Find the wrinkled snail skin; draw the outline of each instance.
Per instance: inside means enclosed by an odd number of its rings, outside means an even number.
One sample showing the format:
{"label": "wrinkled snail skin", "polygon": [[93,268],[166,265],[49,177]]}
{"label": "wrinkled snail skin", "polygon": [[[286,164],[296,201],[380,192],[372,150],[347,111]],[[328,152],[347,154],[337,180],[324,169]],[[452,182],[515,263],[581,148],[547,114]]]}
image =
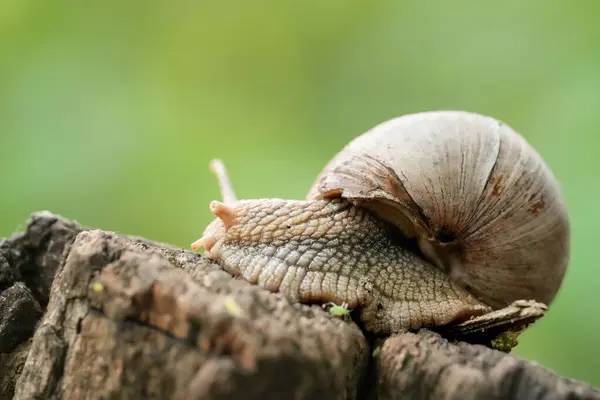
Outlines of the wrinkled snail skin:
{"label": "wrinkled snail skin", "polygon": [[464,290],[453,284],[447,275],[413,253],[394,243],[391,238],[390,227],[366,210],[341,199],[304,201],[261,199],[257,200],[243,200],[227,207],[232,216],[231,223],[227,229],[221,220],[210,226],[204,237],[216,238],[208,248],[208,257],[218,260],[227,272],[273,292],[282,292],[292,299],[306,303],[347,303],[350,309],[360,307],[362,320],[369,332],[384,333],[423,326],[443,325],[490,311],[488,307]]}
{"label": "wrinkled snail skin", "polygon": [[[460,111],[442,111],[407,115],[383,123],[353,140],[327,164],[310,189],[306,200],[261,199],[236,201],[223,169],[217,173],[226,202],[211,202],[210,209],[217,216],[191,248],[204,247],[206,256],[214,259],[227,271],[272,292],[280,292],[294,300],[307,303],[347,303],[349,308],[357,308],[366,329],[375,333],[387,334],[410,328],[439,326],[458,322],[502,308],[517,300],[535,300],[549,305],[559,289],[569,260],[569,223],[565,204],[557,182],[537,152],[509,127],[492,118]],[[407,238],[419,245],[407,246]]]}

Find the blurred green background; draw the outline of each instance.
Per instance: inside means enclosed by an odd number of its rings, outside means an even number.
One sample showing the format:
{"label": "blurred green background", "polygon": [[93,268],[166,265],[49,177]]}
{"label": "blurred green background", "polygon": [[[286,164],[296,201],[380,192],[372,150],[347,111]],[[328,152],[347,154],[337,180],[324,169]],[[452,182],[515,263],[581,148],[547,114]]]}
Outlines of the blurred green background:
{"label": "blurred green background", "polygon": [[219,196],[217,185],[207,168],[210,158],[221,157],[228,167],[240,198],[276,197],[303,198],[317,173],[331,156],[356,135],[385,120],[406,113],[438,109],[462,109],[496,116],[522,133],[544,157],[564,188],[572,219],[572,262],[563,286],[547,317],[524,335],[515,353],[561,373],[600,386],[600,297],[596,234],[599,224],[600,169],[598,129],[600,123],[600,3],[592,1],[412,2],[305,1],[301,2],[187,1],[72,2],[66,1],[0,0],[0,237],[22,228],[31,211],[47,209],[90,226],[137,235],[186,247],[199,236],[210,218],[208,203]]}

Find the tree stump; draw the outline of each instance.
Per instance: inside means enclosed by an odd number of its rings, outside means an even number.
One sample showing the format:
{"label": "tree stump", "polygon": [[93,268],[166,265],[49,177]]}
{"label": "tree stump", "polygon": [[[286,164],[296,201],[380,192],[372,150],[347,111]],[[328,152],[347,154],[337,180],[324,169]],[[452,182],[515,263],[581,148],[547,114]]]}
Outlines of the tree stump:
{"label": "tree stump", "polygon": [[395,335],[382,341],[365,336],[355,323],[330,315],[319,306],[293,303],[281,294],[270,293],[222,271],[217,264],[197,254],[179,248],[142,239],[87,228],[47,212],[33,213],[25,231],[0,242],[0,399],[313,399],[600,399],[600,391],[587,384],[556,375],[541,366],[482,346],[448,340],[429,330]]}

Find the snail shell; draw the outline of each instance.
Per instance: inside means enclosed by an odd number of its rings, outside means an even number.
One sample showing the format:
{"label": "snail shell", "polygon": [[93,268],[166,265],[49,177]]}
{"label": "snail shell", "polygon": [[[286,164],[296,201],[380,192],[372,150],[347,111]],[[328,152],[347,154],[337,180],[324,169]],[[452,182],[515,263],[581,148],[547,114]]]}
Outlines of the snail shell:
{"label": "snail shell", "polygon": [[473,113],[458,111],[439,111],[407,115],[384,122],[353,140],[327,164],[309,191],[308,199],[343,197],[368,209],[399,228],[407,238],[415,238],[423,257],[448,273],[452,280],[494,308],[501,308],[518,299],[534,299],[549,305],[560,288],[569,260],[570,229],[566,206],[557,181],[538,153],[516,132],[498,120]]}

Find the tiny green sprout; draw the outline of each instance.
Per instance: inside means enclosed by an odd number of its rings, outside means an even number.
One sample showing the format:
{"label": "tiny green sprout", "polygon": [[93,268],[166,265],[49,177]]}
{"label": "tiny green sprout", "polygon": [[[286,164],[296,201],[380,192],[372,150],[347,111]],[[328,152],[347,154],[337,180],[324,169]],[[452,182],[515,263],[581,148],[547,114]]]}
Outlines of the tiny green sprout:
{"label": "tiny green sprout", "polygon": [[244,317],[244,311],[236,301],[236,300],[230,297],[227,297],[224,302],[224,306],[227,311],[231,316],[235,317],[240,318]]}
{"label": "tiny green sprout", "polygon": [[372,353],[372,357],[375,358],[379,357],[379,356],[381,352],[381,346],[377,346],[373,351]]}
{"label": "tiny green sprout", "polygon": [[493,349],[503,352],[508,353],[515,347],[518,345],[518,332],[512,332],[508,331],[501,334],[491,341],[491,345]]}
{"label": "tiny green sprout", "polygon": [[92,285],[92,289],[95,293],[99,293],[103,292],[104,288],[104,286],[100,283],[97,282]]}
{"label": "tiny green sprout", "polygon": [[330,307],[328,311],[331,315],[342,318],[343,319],[348,319],[350,316],[351,310],[348,309],[348,304],[343,302],[341,306],[334,303],[328,303],[323,306],[325,307],[330,306]]}

